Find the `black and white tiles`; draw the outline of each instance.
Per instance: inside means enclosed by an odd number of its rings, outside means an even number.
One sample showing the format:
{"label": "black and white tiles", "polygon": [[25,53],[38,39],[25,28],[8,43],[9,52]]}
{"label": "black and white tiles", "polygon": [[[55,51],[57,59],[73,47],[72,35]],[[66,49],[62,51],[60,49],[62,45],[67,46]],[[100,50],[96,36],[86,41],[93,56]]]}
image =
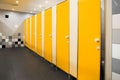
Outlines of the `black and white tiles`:
{"label": "black and white tiles", "polygon": [[19,33],[15,35],[11,36],[4,36],[1,32],[0,35],[0,48],[6,48],[19,47],[24,47],[23,36],[22,37],[20,33]]}

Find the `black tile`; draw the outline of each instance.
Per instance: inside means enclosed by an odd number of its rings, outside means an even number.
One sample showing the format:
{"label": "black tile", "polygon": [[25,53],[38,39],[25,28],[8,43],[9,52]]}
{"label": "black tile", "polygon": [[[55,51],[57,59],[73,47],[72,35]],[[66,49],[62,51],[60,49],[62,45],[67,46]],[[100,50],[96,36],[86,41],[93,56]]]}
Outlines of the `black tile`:
{"label": "black tile", "polygon": [[23,41],[21,41],[21,44],[23,44]]}
{"label": "black tile", "polygon": [[21,41],[21,39],[18,39],[18,41]]}
{"label": "black tile", "polygon": [[6,46],[4,45],[2,45],[2,48],[6,48]]}
{"label": "black tile", "polygon": [[15,44],[18,44],[18,42],[15,42]]}
{"label": "black tile", "polygon": [[12,36],[9,36],[9,39],[12,39]]}
{"label": "black tile", "polygon": [[5,39],[2,39],[2,42],[5,42]]}

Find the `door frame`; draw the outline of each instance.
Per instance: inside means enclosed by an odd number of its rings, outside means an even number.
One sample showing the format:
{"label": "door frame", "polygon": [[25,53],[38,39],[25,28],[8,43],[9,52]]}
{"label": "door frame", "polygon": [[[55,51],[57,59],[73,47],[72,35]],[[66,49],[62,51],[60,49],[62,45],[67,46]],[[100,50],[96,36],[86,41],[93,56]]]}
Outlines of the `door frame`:
{"label": "door frame", "polygon": [[104,6],[105,10],[104,9],[105,13],[104,11],[105,18],[104,16],[105,20],[104,23],[105,21],[105,80],[112,80],[112,0],[104,0],[105,5],[104,3],[105,8]]}

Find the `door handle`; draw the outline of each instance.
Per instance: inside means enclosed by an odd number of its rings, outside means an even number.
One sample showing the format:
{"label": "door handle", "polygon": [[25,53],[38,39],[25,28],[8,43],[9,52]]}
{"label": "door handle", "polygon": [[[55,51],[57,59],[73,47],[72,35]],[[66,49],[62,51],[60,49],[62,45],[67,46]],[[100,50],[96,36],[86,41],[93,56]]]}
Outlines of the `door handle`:
{"label": "door handle", "polygon": [[49,37],[52,37],[52,34],[49,34]]}
{"label": "door handle", "polygon": [[70,39],[69,38],[68,34],[67,36],[65,36],[66,39]]}

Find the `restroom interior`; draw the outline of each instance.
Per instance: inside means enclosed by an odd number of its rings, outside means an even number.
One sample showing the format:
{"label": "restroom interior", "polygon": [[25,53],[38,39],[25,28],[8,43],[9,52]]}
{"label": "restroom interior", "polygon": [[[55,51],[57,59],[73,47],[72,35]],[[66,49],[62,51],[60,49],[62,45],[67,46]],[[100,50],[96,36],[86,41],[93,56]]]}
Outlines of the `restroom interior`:
{"label": "restroom interior", "polygon": [[112,65],[109,65],[110,67],[112,66],[112,73],[111,71],[112,76],[111,80],[118,80],[120,72],[119,65],[119,45],[120,39],[118,34],[120,33],[119,28],[119,16],[120,9],[119,11],[119,6],[120,0],[112,0],[112,34],[112,44],[112,48],[110,52],[112,51],[112,57],[107,62],[106,58],[109,56],[106,56],[107,52],[106,45],[107,41],[106,36],[106,15],[106,5],[105,0],[48,0],[1,0],[0,3],[0,60],[0,79],[3,80],[106,80],[106,74],[108,67],[106,70],[106,63],[112,61]]}

